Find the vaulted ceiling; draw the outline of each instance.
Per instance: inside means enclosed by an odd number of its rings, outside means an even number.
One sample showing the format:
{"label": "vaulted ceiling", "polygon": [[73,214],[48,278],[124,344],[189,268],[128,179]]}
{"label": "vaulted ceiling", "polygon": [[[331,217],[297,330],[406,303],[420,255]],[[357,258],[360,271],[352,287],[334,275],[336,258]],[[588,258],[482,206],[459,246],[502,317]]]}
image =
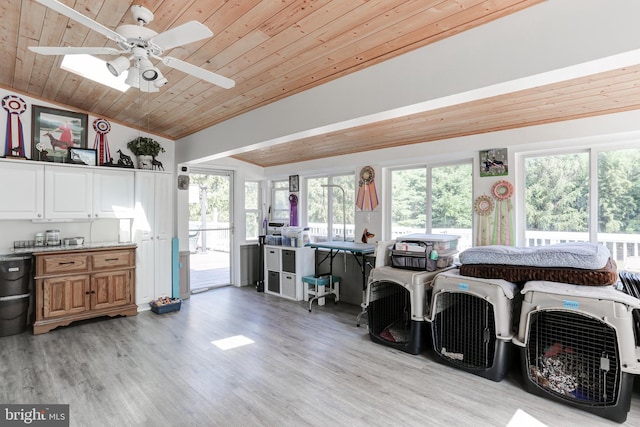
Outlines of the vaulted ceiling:
{"label": "vaulted ceiling", "polygon": [[[316,0],[265,1],[163,0],[61,0],[64,4],[112,29],[123,23],[133,23],[129,9],[132,4],[144,5],[156,15],[149,28],[161,32],[191,20],[201,21],[215,33],[212,38],[171,49],[169,55],[236,80],[236,87],[223,89],[158,63],[158,67],[170,82],[157,93],[142,93],[134,88],[122,93],[60,69],[62,57],[38,55],[28,50],[28,46],[116,46],[104,36],[32,0],[10,0],[0,2],[3,59],[0,63],[0,85],[27,95],[106,118],[134,128],[150,128],[159,135],[176,140],[268,104],[532,6],[543,0]],[[235,155],[237,159],[266,166],[415,143],[640,108],[640,90],[635,83],[640,67],[629,67],[598,74],[337,131]]]}

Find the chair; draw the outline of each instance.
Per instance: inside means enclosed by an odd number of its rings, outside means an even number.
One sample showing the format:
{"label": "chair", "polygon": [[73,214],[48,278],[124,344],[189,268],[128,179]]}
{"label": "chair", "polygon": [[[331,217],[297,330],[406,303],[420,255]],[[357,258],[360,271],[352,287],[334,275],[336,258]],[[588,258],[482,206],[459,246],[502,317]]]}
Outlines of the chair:
{"label": "chair", "polygon": [[[318,306],[323,306],[325,303],[325,296],[334,295],[334,303],[339,302],[339,296],[340,276],[321,275],[323,276],[303,276],[302,281],[304,286],[303,293],[305,301],[309,301],[309,312],[312,312],[312,305],[313,301],[318,301]],[[313,298],[309,299],[312,294]]]}

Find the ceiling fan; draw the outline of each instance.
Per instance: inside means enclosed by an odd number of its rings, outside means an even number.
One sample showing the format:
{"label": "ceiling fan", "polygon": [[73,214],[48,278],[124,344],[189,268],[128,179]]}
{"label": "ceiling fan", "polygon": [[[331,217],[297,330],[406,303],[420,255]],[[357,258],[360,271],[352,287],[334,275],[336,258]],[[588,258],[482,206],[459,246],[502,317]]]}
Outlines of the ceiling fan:
{"label": "ceiling fan", "polygon": [[211,83],[227,89],[234,87],[236,82],[228,78],[170,56],[161,57],[166,50],[213,36],[209,28],[200,22],[191,21],[158,34],[145,26],[154,19],[153,12],[142,6],[136,5],[131,6],[131,12],[138,25],[122,25],[112,30],[56,0],[35,0],[45,6],[105,36],[116,43],[120,49],[105,47],[52,47],[32,46],[28,48],[35,53],[47,55],[66,55],[71,54],[120,55],[119,57],[106,63],[108,70],[117,77],[125,71],[129,71],[125,83],[146,92],[157,92],[167,81],[158,68],[153,65],[150,58],[161,60],[166,65]]}

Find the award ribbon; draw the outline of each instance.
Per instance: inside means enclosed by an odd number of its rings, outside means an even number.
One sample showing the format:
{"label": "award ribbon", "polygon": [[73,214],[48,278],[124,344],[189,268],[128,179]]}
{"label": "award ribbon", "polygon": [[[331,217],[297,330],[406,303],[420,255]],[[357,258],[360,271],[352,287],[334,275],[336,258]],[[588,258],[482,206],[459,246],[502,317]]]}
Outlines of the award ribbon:
{"label": "award ribbon", "polygon": [[107,139],[107,134],[111,129],[110,123],[104,119],[100,118],[93,121],[93,129],[97,132],[95,141],[94,146],[98,153],[98,162],[100,166],[111,161],[110,151]]}
{"label": "award ribbon", "polygon": [[374,181],[375,173],[371,166],[365,166],[360,173],[359,187],[355,205],[361,209],[359,210],[366,210],[373,211],[378,206],[379,202]]}
{"label": "award ribbon", "polygon": [[19,116],[26,111],[27,106],[25,101],[21,98],[15,95],[7,95],[2,100],[2,106],[7,112],[7,127],[5,141],[5,156],[25,157],[24,144],[23,127]]}
{"label": "award ribbon", "polygon": [[511,245],[514,240],[513,230],[511,226],[512,218],[511,220],[512,206],[510,199],[514,191],[513,185],[510,182],[502,180],[495,183],[492,188],[492,195],[497,201],[497,207],[495,216],[494,229],[492,240],[492,244]]}
{"label": "award ribbon", "polygon": [[290,206],[290,226],[297,226],[298,224],[298,212],[297,208],[298,202],[298,197],[294,194],[290,194],[289,198]]}
{"label": "award ribbon", "polygon": [[490,221],[490,215],[494,209],[494,201],[488,195],[483,195],[478,197],[477,197],[474,203],[474,210],[479,217],[478,220],[478,230],[476,242],[476,246],[490,245],[489,231]]}

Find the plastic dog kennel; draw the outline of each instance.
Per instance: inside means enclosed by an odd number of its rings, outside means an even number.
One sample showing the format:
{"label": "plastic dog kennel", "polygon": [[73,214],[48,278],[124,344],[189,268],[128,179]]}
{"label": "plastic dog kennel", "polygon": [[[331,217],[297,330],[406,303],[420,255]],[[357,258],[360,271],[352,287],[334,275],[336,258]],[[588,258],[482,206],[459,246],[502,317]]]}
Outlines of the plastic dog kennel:
{"label": "plastic dog kennel", "polygon": [[433,279],[445,269],[431,272],[418,272],[383,266],[371,270],[369,277],[367,289],[367,309],[369,329],[369,334],[372,341],[398,349],[411,354],[419,354],[423,352],[429,341],[428,310],[428,297]]}
{"label": "plastic dog kennel", "polygon": [[633,385],[633,375],[640,372],[640,356],[634,322],[634,311],[640,308],[640,301],[610,286],[583,286],[541,281],[533,281],[525,283],[518,335],[513,341],[520,349],[520,356],[526,390],[531,393],[556,400],[618,422],[625,422],[629,410]]}
{"label": "plastic dog kennel", "polygon": [[501,381],[505,375],[508,367],[512,339],[517,329],[514,324],[518,317],[512,314],[519,298],[517,285],[500,279],[480,279],[460,275],[456,269],[437,275],[433,285],[431,304],[431,318],[432,344],[439,361],[480,376],[496,381]]}

